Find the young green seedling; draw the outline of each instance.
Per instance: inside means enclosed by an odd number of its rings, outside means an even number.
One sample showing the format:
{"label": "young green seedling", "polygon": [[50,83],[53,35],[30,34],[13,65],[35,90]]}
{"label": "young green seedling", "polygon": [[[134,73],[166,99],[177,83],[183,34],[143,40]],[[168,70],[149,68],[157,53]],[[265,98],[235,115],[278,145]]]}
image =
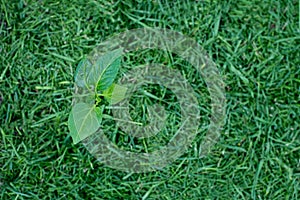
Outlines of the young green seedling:
{"label": "young green seedling", "polygon": [[68,123],[70,134],[73,140],[74,144],[76,144],[94,133],[99,129],[102,119],[104,105],[101,105],[101,101],[100,96],[102,96],[112,104],[114,104],[120,101],[124,98],[126,92],[126,88],[113,83],[116,77],[121,64],[122,49],[117,49],[100,56],[93,65],[88,59],[83,59],[79,64],[75,74],[75,85],[82,90],[84,90],[86,94],[90,94],[95,97],[94,101],[88,101],[82,100],[76,103],[73,107],[69,116]]}

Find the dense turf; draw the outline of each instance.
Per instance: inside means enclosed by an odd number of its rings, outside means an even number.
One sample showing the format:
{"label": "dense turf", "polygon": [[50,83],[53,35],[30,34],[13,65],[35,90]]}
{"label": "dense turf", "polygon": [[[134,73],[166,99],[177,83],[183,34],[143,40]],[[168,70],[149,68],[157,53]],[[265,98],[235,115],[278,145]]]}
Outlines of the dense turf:
{"label": "dense turf", "polygon": [[[296,0],[184,1],[161,2],[140,0],[138,4],[130,1],[104,1],[64,0],[59,3],[54,1],[18,1],[2,0],[0,10],[0,188],[0,199],[300,199],[300,53],[300,2]],[[179,31],[195,39],[204,47],[219,69],[226,84],[227,110],[227,120],[219,142],[208,156],[199,159],[200,134],[187,153],[170,166],[161,171],[142,174],[129,174],[111,169],[104,166],[89,154],[82,144],[73,145],[67,129],[67,119],[71,104],[73,88],[73,74],[79,61],[98,44],[112,34],[126,30],[145,26],[167,28]],[[153,52],[139,52],[126,61],[128,66],[152,61]],[[199,99],[205,111],[210,107],[205,86],[201,81],[191,84],[198,89]],[[141,105],[139,113],[143,112],[142,102],[154,103],[152,99],[145,96],[139,101],[132,99],[133,104]],[[126,135],[119,135],[119,145],[126,149],[130,142]],[[154,85],[145,89],[161,95],[158,88]],[[209,113],[204,112],[203,127],[207,126]],[[141,144],[132,151],[146,151]],[[162,145],[170,136],[162,139],[156,138]],[[178,61],[177,66],[182,66],[185,62]],[[158,148],[154,142],[149,147]],[[186,68],[192,70],[187,64]]]}

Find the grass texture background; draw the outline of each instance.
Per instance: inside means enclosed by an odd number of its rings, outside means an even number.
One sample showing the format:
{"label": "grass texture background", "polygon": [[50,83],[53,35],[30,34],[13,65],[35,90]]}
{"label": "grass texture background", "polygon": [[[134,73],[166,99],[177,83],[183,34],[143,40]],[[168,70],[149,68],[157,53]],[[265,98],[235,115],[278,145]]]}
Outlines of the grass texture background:
{"label": "grass texture background", "polygon": [[[188,1],[175,1],[139,0],[134,3],[128,0],[123,1],[65,0],[58,1],[48,0],[31,1],[1,0],[0,7],[0,199],[226,199],[300,199],[300,41],[300,15],[299,0],[232,0],[224,1],[210,0]],[[220,139],[210,154],[203,158],[198,157],[198,149],[202,137],[197,138],[188,151],[174,163],[163,170],[142,174],[129,174],[105,167],[92,156],[81,144],[73,145],[68,133],[67,120],[71,107],[73,87],[73,75],[79,61],[95,47],[111,35],[135,28],[157,27],[175,30],[195,39],[208,53],[219,69],[226,84],[227,118]],[[154,59],[153,52],[136,52],[126,63],[131,66],[137,63],[150,62]],[[205,94],[205,85],[197,82],[192,86]],[[126,148],[129,140],[126,136],[120,136],[119,143]],[[203,107],[209,107],[209,102],[203,96]],[[158,91],[157,86],[153,86],[150,91]],[[186,75],[193,68],[187,66]],[[151,103],[151,98],[143,100]]]}

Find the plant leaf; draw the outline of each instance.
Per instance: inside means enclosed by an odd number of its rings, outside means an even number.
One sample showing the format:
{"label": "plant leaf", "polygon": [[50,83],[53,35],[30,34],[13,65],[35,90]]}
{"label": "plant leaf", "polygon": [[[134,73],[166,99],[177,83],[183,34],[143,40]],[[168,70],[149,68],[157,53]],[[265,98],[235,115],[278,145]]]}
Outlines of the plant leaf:
{"label": "plant leaf", "polygon": [[103,94],[106,100],[109,101],[110,104],[115,104],[123,100],[125,97],[127,89],[126,87],[116,84],[112,84],[110,87],[103,91]]}
{"label": "plant leaf", "polygon": [[83,58],[79,63],[75,72],[75,82],[78,87],[84,88],[88,88],[86,78],[87,71],[91,69],[92,67],[92,65],[90,61],[86,58]]}
{"label": "plant leaf", "polygon": [[97,90],[103,91],[104,90],[111,86],[116,77],[121,64],[121,61],[122,49],[119,49],[115,50],[106,54],[98,59],[96,63],[97,66],[100,71],[101,74],[98,80],[97,85]]}
{"label": "plant leaf", "polygon": [[102,110],[94,105],[83,103],[77,103],[73,108],[69,116],[68,123],[71,137],[72,137],[74,145],[91,135],[97,131],[100,126],[102,120],[102,116],[103,108]]}
{"label": "plant leaf", "polygon": [[123,49],[124,48],[121,48],[114,50],[107,53],[99,57],[95,63],[93,64],[87,59],[86,58],[82,60],[79,64],[75,74],[75,82],[77,86],[89,89],[96,90],[100,90],[102,91],[108,88],[113,82],[116,77],[121,64],[121,57]]}

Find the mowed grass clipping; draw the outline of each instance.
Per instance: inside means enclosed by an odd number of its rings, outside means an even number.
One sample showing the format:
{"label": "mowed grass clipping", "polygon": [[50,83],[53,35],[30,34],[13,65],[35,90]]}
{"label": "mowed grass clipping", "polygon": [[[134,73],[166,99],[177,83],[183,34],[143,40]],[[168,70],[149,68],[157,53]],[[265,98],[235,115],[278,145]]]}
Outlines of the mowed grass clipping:
{"label": "mowed grass clipping", "polygon": [[[264,0],[218,1],[214,0],[192,1],[127,1],[66,1],[14,1],[2,0],[0,4],[0,172],[0,199],[225,199],[300,199],[300,193],[300,23],[299,0]],[[122,31],[143,27],[153,27],[168,28],[185,34],[195,39],[205,49],[216,64],[226,84],[227,118],[219,141],[207,157],[199,158],[199,146],[209,123],[209,99],[206,88],[200,77],[196,81],[190,80],[195,90],[203,116],[199,134],[187,152],[171,165],[160,171],[142,174],[129,174],[105,167],[92,156],[81,144],[73,145],[71,138],[68,134],[67,120],[71,107],[73,88],[73,75],[79,61],[102,41]],[[189,78],[189,73],[194,68],[178,58],[172,63],[168,57],[156,57],[154,52],[138,52],[126,60],[125,68],[154,61],[161,61],[179,68]],[[110,139],[125,149],[140,152],[147,151],[141,141],[132,141],[125,133],[105,132]],[[136,113],[143,113],[143,106],[148,103],[160,103],[152,98],[135,93],[142,100],[132,99],[132,103],[138,107]],[[165,98],[171,102],[169,110],[175,112],[170,118],[170,123],[177,123],[177,115],[176,98],[171,94]],[[167,126],[171,131],[161,136],[157,135],[154,141],[163,144],[172,137],[173,126]],[[151,85],[143,89],[162,98],[165,92],[157,86]],[[151,150],[160,147],[154,143],[147,144]],[[138,116],[132,116],[141,122],[148,121]],[[119,133],[118,140],[114,140]]]}

